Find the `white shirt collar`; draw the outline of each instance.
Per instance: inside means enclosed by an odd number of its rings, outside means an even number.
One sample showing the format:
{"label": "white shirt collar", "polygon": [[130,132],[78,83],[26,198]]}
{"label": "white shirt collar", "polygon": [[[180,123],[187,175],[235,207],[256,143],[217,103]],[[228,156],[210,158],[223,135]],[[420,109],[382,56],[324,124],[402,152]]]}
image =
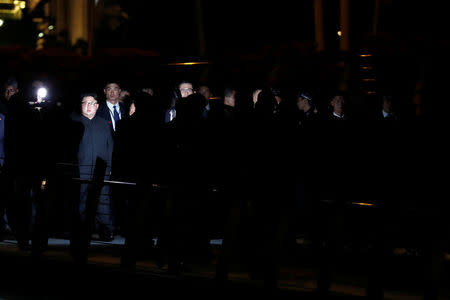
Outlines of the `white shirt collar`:
{"label": "white shirt collar", "polygon": [[108,107],[112,112],[114,108],[114,106],[116,106],[116,109],[119,113],[120,116],[120,107],[119,102],[118,102],[114,105],[108,101],[106,101],[106,103]]}
{"label": "white shirt collar", "polygon": [[333,112],[333,115],[339,118],[343,118],[344,116],[345,115],[340,115],[335,112]]}

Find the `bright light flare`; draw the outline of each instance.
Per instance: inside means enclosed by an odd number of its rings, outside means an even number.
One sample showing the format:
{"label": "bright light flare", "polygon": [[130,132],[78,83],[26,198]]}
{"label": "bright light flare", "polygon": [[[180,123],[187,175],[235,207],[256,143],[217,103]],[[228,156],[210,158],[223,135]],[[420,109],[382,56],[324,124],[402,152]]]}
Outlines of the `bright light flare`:
{"label": "bright light flare", "polygon": [[170,63],[167,65],[172,66],[183,66],[200,65],[206,65],[209,63],[207,62],[180,62],[178,63]]}
{"label": "bright light flare", "polygon": [[353,205],[362,206],[372,207],[376,205],[372,203],[356,202],[352,202]]}
{"label": "bright light flare", "polygon": [[37,91],[37,97],[43,99],[47,96],[47,89],[45,88],[39,88]]}
{"label": "bright light flare", "polygon": [[41,190],[44,191],[47,183],[46,179],[43,179],[41,182]]}

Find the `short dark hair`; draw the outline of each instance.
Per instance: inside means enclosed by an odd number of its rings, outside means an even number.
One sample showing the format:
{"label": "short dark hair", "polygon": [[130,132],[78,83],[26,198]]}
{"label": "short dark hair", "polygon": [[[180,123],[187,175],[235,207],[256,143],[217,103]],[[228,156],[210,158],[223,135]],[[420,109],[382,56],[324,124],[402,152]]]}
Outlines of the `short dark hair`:
{"label": "short dark hair", "polygon": [[14,88],[18,88],[18,81],[13,77],[9,77],[11,78],[8,78],[5,82],[4,86],[6,87],[7,86],[13,86]]}
{"label": "short dark hair", "polygon": [[93,92],[85,92],[87,93],[82,93],[81,96],[81,100],[82,102],[84,98],[87,97],[93,97],[96,101],[98,98],[98,97],[97,93]]}
{"label": "short dark hair", "polygon": [[382,101],[383,102],[387,101],[392,102],[393,100],[393,96],[391,95],[384,95],[381,97]]}
{"label": "short dark hair", "polygon": [[271,88],[270,90],[273,95],[273,96],[277,96],[281,97],[282,95],[281,91],[279,89],[275,88]]}
{"label": "short dark hair", "polygon": [[120,88],[121,86],[121,85],[119,81],[118,80],[114,80],[112,79],[108,81],[105,81],[104,88],[105,88],[110,84],[117,84]]}
{"label": "short dark hair", "polygon": [[194,90],[196,89],[193,82],[188,80],[184,80],[180,81],[177,85],[177,89],[179,89],[179,87],[183,84],[191,84]]}
{"label": "short dark hair", "polygon": [[336,90],[332,93],[331,94],[331,99],[337,96],[340,96],[346,98],[348,97],[348,93],[346,91],[340,90]]}
{"label": "short dark hair", "polygon": [[331,93],[330,94],[328,102],[328,103],[332,104],[331,103],[335,97],[342,97],[344,100],[345,103],[348,99],[348,93],[344,92],[346,91],[339,90],[337,90]]}

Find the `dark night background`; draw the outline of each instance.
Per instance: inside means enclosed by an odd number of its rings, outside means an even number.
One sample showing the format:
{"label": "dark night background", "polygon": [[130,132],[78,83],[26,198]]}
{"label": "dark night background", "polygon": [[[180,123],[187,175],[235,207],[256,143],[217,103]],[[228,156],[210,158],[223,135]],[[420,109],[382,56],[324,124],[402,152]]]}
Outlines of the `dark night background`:
{"label": "dark night background", "polygon": [[[181,79],[188,78],[197,82],[207,81],[212,85],[214,94],[220,94],[224,85],[232,84],[241,88],[247,97],[249,89],[259,85],[268,85],[281,87],[287,90],[305,86],[317,91],[332,90],[338,86],[343,70],[339,64],[343,63],[352,71],[348,81],[349,89],[357,95],[361,92],[359,67],[362,63],[358,55],[364,52],[375,54],[375,59],[370,63],[376,65],[377,89],[380,94],[384,92],[394,93],[411,98],[418,80],[424,79],[425,92],[434,94],[424,98],[424,109],[433,110],[444,103],[434,103],[435,98],[443,95],[443,78],[438,75],[449,66],[446,52],[449,48],[448,23],[441,3],[397,1],[382,1],[377,35],[372,33],[374,1],[350,1],[350,51],[346,53],[339,52],[339,41],[335,32],[339,29],[339,1],[324,1],[324,31],[327,49],[321,53],[315,51],[313,1],[287,1],[267,2],[245,1],[129,1],[111,0],[103,2],[106,6],[120,5],[120,14],[111,17],[104,13],[96,20],[92,57],[79,56],[80,51],[50,35],[44,50],[33,51],[37,34],[31,19],[43,13],[39,8],[21,21],[10,22],[0,29],[3,78],[13,74],[28,82],[32,77],[47,76],[55,82],[53,96],[70,97],[72,85],[62,88],[68,81],[79,80],[78,85],[92,89],[101,86],[105,75],[119,77],[127,88],[132,89],[145,83],[166,89]],[[209,66],[167,67],[167,63],[183,61],[210,61]],[[203,29],[203,49],[199,45],[199,23]]]}
{"label": "dark night background", "polygon": [[[439,75],[448,65],[447,51],[449,46],[447,19],[443,14],[443,5],[438,3],[397,1],[384,1],[381,7],[377,34],[372,33],[374,1],[350,1],[350,51],[346,53],[339,52],[339,41],[335,32],[339,29],[339,1],[324,1],[324,31],[327,49],[321,53],[315,52],[313,1],[285,1],[269,2],[243,1],[127,1],[111,0],[104,3],[111,6],[120,5],[120,16],[109,17],[103,14],[96,22],[92,57],[79,56],[73,46],[55,41],[55,36],[49,36],[46,49],[33,52],[37,32],[30,20],[42,13],[38,8],[32,14],[1,28],[3,78],[13,74],[28,82],[32,77],[46,76],[54,82],[53,95],[62,98],[70,97],[72,85],[62,88],[68,81],[79,80],[79,86],[98,89],[103,83],[104,75],[118,77],[129,90],[148,83],[166,90],[179,80],[188,78],[197,82],[210,82],[215,94],[220,94],[224,85],[231,84],[238,86],[247,97],[249,90],[258,85],[271,85],[290,90],[305,86],[319,92],[335,89],[342,75],[342,68],[338,65],[343,62],[352,70],[348,80],[349,88],[355,94],[360,94],[359,54],[366,52],[377,54],[373,62],[376,66],[377,88],[379,93],[394,93],[411,98],[418,80],[423,77],[427,92],[434,95],[424,99],[424,107],[430,111],[444,103],[434,103],[436,97],[442,96],[444,83]],[[167,67],[167,63],[183,61],[210,61],[208,66],[178,67]],[[202,20],[204,48],[199,47],[199,20]]]}

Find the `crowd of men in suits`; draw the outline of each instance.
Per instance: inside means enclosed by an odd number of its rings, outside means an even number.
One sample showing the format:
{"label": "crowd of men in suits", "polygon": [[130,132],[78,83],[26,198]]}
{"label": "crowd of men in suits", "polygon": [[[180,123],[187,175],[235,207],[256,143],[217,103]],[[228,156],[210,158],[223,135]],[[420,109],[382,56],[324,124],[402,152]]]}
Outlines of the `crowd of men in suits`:
{"label": "crowd of men in suits", "polygon": [[[6,82],[0,112],[0,163],[2,167],[2,233],[11,231],[22,249],[29,249],[31,239],[41,248],[48,236],[48,223],[37,202],[40,197],[48,197],[46,186],[58,181],[57,166],[59,162],[71,162],[77,165],[79,187],[74,211],[81,224],[89,215],[89,199],[99,161],[104,162],[100,178],[123,183],[101,185],[95,204],[90,238],[112,240],[115,234],[127,235],[135,255],[139,250],[152,248],[152,236],[158,234],[160,247],[165,249],[171,266],[178,270],[187,256],[204,256],[209,235],[215,234],[236,239],[237,232],[246,236],[252,246],[265,239],[265,247],[254,248],[248,258],[253,269],[257,274],[260,260],[270,260],[281,252],[285,237],[308,223],[308,212],[315,198],[343,199],[351,194],[346,174],[352,174],[352,191],[372,191],[374,197],[379,196],[374,188],[379,183],[372,177],[363,179],[353,174],[368,174],[367,169],[376,170],[381,159],[379,155],[367,160],[367,146],[372,154],[385,151],[373,142],[375,136],[395,142],[394,137],[384,134],[393,127],[379,126],[383,131],[362,131],[359,125],[348,127],[346,120],[352,120],[346,109],[347,94],[340,92],[333,93],[329,100],[330,111],[321,111],[312,92],[302,89],[295,93],[295,106],[287,106],[283,95],[278,89],[264,88],[254,90],[247,109],[237,103],[244,102],[236,88],[226,87],[221,97],[213,97],[207,84],[196,88],[192,82],[182,81],[174,88],[167,102],[148,88],[126,94],[116,81],[106,82],[103,89],[104,97],[91,92],[80,95],[76,111],[66,114],[60,103],[38,99],[27,101],[20,97],[18,83],[13,80]],[[382,98],[374,120],[391,123],[399,118],[393,108],[393,99],[389,95]],[[127,183],[135,184],[131,191]],[[226,247],[236,247],[232,241]]]}

